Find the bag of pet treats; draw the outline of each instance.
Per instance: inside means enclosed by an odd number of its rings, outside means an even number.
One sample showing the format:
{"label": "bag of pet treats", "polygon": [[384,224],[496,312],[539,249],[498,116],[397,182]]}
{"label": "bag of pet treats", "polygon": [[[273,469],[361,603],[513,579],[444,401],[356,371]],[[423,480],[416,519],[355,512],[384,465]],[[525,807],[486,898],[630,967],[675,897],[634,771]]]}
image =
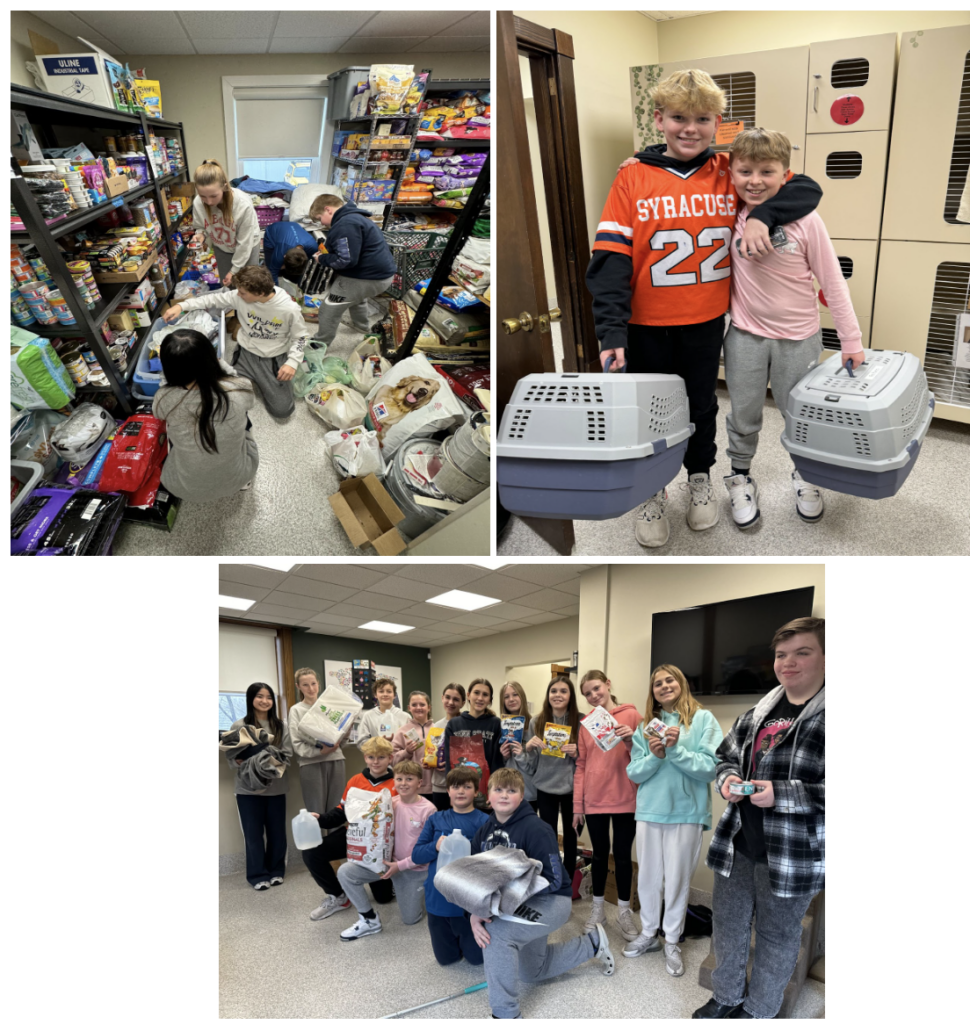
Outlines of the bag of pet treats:
{"label": "bag of pet treats", "polygon": [[369,78],[370,89],[374,99],[374,114],[393,114],[401,112],[409,93],[414,77],[414,65],[375,64],[370,67]]}
{"label": "bag of pet treats", "polygon": [[313,412],[333,429],[343,430],[362,424],[367,414],[367,406],[361,395],[353,389],[341,384],[323,384],[314,386],[305,396],[305,400]]}
{"label": "bag of pet treats", "polygon": [[444,770],[444,765],[439,763],[439,759],[441,755],[444,730],[444,727],[431,727],[425,739],[423,762],[424,767],[440,770]]}
{"label": "bag of pet treats", "polygon": [[513,741],[521,744],[525,726],[525,720],[524,716],[501,716],[501,745]]}
{"label": "bag of pet treats", "polygon": [[380,340],[377,335],[369,335],[357,346],[347,364],[353,377],[354,385],[362,394],[367,395],[375,385],[391,367],[391,363],[382,357],[380,351]]}
{"label": "bag of pet treats", "polygon": [[362,703],[352,692],[341,686],[329,683],[297,725],[298,731],[302,739],[314,743],[319,740],[329,747],[335,747],[350,731],[363,707]]}
{"label": "bag of pet treats", "polygon": [[363,426],[356,426],[343,431],[329,431],[324,438],[334,465],[341,477],[348,478],[362,477],[371,474],[383,479],[384,465],[376,432],[366,430]]}
{"label": "bag of pet treats", "polygon": [[571,727],[549,723],[544,726],[543,739],[546,745],[540,752],[544,755],[562,758],[566,756],[561,748],[570,742]]}
{"label": "bag of pet treats", "polygon": [[391,792],[387,789],[369,791],[354,787],[349,790],[344,801],[344,809],[347,819],[347,861],[355,861],[372,870],[383,873],[385,869],[384,860],[391,859],[393,853],[394,819]]}
{"label": "bag of pet treats", "polygon": [[609,751],[622,741],[616,734],[617,721],[601,707],[597,707],[581,720],[581,724],[590,734],[598,746],[604,751]]}
{"label": "bag of pet treats", "polygon": [[487,788],[490,771],[484,751],[484,743],[482,733],[467,736],[453,735],[450,739],[449,746],[450,768],[461,767],[470,767],[479,774],[479,792],[487,796]]}
{"label": "bag of pet treats", "polygon": [[376,384],[366,398],[367,426],[377,432],[386,458],[393,454],[402,443],[410,438],[427,437],[463,423],[469,413],[453,393],[444,378],[435,370],[426,356],[416,353],[392,366]]}

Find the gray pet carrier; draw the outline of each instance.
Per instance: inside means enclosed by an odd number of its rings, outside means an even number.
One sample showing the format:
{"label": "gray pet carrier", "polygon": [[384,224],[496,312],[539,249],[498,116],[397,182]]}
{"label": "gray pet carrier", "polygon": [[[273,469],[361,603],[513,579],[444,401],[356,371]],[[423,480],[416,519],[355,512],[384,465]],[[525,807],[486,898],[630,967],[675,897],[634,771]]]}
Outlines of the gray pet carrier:
{"label": "gray pet carrier", "polygon": [[896,494],[911,471],[932,418],[935,401],[918,358],[909,353],[873,350],[865,353],[865,362],[850,375],[835,356],[810,370],[789,393],[782,442],[804,480],[819,487],[867,498],[883,498]]}
{"label": "gray pet carrier", "polygon": [[679,472],[694,425],[690,423],[685,383],[679,376],[662,374],[569,374],[545,373],[527,375],[516,384],[513,395],[503,414],[497,448],[497,478],[502,505],[515,515],[545,518],[600,520],[621,516],[666,486]]}

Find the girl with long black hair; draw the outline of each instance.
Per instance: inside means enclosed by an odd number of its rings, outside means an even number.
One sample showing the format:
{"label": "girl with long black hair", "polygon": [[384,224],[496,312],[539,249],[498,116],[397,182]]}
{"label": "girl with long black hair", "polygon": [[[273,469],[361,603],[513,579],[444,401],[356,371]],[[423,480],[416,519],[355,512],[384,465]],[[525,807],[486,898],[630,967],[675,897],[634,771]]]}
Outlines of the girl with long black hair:
{"label": "girl with long black hair", "polygon": [[252,383],[217,358],[211,342],[199,331],[179,328],[162,341],[160,356],[167,384],[158,390],[153,403],[153,415],[165,421],[171,449],[162,469],[162,484],[173,494],[187,500],[203,502],[223,498],[249,486],[258,467],[259,458],[248,415],[255,402]]}

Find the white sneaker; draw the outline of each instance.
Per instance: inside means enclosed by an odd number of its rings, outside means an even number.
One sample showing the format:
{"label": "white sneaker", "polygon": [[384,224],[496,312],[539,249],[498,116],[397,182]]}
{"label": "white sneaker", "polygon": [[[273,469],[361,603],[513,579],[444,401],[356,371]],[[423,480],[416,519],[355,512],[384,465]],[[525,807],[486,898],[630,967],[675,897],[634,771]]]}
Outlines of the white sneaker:
{"label": "white sneaker", "polygon": [[705,473],[697,473],[690,476],[688,480],[688,486],[690,493],[690,504],[687,511],[687,524],[692,530],[700,531],[712,528],[719,520],[719,510],[717,501],[715,497],[709,474]]}
{"label": "white sneaker", "polygon": [[684,975],[684,967],[682,961],[680,947],[676,944],[668,943],[664,946],[665,962],[666,970],[671,975],[676,977]]}
{"label": "white sneaker", "polygon": [[733,520],[740,529],[746,529],[754,525],[760,518],[760,511],[757,500],[758,494],[758,489],[756,484],[750,476],[740,474],[725,477],[724,481],[731,503]]}
{"label": "white sneaker", "polygon": [[627,907],[619,910],[617,917],[619,928],[624,938],[629,941],[635,940],[640,933],[637,917],[633,912],[631,908]]}
{"label": "white sneaker", "polygon": [[639,544],[646,547],[661,547],[669,540],[669,523],[664,516],[667,502],[667,491],[664,489],[653,496],[638,509],[636,518],[635,531],[636,538]]}
{"label": "white sneaker", "polygon": [[355,924],[340,933],[340,937],[342,941],[351,941],[369,935],[379,933],[382,929],[381,922],[379,916],[375,914],[374,919],[366,919],[360,916]]}
{"label": "white sneaker", "polygon": [[584,932],[590,932],[596,929],[596,927],[605,923],[605,904],[594,902],[588,919],[584,927]]}
{"label": "white sneaker", "polygon": [[604,967],[603,974],[607,976],[613,975],[615,968],[615,959],[609,947],[609,942],[607,934],[602,924],[598,924],[596,929],[598,934],[598,949],[593,957],[604,962]]}
{"label": "white sneaker", "polygon": [[797,515],[805,522],[812,523],[818,522],[822,517],[824,510],[823,499],[819,489],[803,481],[799,473],[796,469],[792,474],[792,484],[795,494]]}
{"label": "white sneaker", "polygon": [[661,947],[661,943],[658,936],[648,936],[642,932],[624,948],[623,953],[624,957],[633,958],[648,952],[659,951]]}
{"label": "white sneaker", "polygon": [[270,881],[261,881],[254,884],[253,888],[258,891],[262,891],[270,889]]}
{"label": "white sneaker", "polygon": [[342,900],[337,897],[327,895],[320,905],[310,913],[310,919],[315,921],[324,919],[340,911],[350,909],[351,903],[345,895]]}

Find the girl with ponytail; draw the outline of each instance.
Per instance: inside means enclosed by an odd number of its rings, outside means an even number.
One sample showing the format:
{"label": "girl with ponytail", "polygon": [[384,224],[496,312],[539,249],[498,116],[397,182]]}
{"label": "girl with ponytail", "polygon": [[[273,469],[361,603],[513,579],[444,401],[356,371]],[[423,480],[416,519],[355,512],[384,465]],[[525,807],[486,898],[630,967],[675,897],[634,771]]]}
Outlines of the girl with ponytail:
{"label": "girl with ponytail", "polygon": [[216,160],[206,160],[195,170],[194,181],[197,194],[193,204],[193,222],[213,249],[221,278],[226,286],[231,285],[233,276],[246,265],[259,265],[260,232],[255,210],[250,197],[238,189],[232,188],[221,165]]}

